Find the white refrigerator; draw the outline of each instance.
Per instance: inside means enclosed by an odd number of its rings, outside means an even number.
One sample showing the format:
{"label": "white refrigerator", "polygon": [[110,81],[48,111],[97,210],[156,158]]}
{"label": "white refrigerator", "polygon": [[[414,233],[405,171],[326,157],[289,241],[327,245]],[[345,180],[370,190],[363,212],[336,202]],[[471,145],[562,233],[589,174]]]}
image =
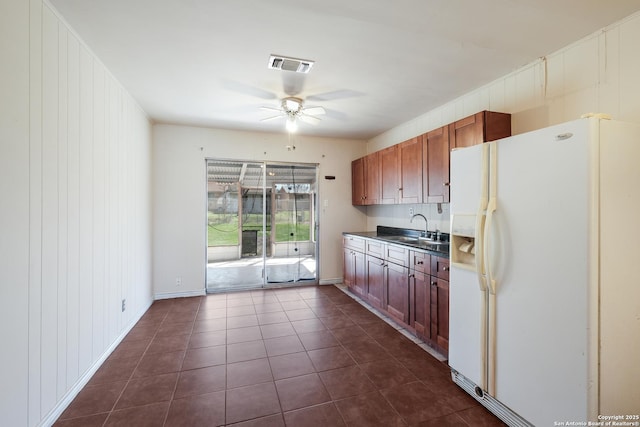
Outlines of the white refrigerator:
{"label": "white refrigerator", "polygon": [[608,416],[621,416],[618,421],[639,422],[640,407],[640,126],[590,117],[476,146],[455,150],[451,154],[451,243],[449,361],[454,381],[506,423],[513,426],[548,426],[605,421]]}

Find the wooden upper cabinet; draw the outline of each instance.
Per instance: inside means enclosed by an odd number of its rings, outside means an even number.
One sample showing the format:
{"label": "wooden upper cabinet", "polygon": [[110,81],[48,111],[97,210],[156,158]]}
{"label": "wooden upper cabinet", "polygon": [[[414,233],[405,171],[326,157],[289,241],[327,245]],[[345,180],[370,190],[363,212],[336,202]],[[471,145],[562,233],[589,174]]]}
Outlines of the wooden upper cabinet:
{"label": "wooden upper cabinet", "polygon": [[352,204],[356,206],[386,204],[448,203],[450,199],[449,176],[450,150],[479,144],[511,136],[511,114],[483,111],[422,135],[373,153],[352,162]]}
{"label": "wooden upper cabinet", "polygon": [[365,159],[363,158],[353,160],[351,165],[352,173],[352,204],[355,206],[365,205],[366,203],[365,198],[366,194],[365,185]]}
{"label": "wooden upper cabinet", "polygon": [[450,194],[449,189],[449,160],[450,156],[449,125],[447,125],[423,135],[423,152],[422,150],[424,168],[423,177],[423,199],[425,203],[448,203]]}
{"label": "wooden upper cabinet", "polygon": [[422,158],[423,154],[422,137],[418,136],[402,143],[398,144],[398,153],[400,168],[400,184],[399,203],[423,203],[423,163]]}
{"label": "wooden upper cabinet", "polygon": [[449,135],[451,149],[471,146],[503,138],[511,135],[511,118],[510,114],[487,111],[484,111],[455,122],[449,126],[450,137]]}
{"label": "wooden upper cabinet", "polygon": [[352,205],[357,206],[379,204],[380,192],[380,175],[378,161],[378,153],[376,152],[352,161]]}
{"label": "wooden upper cabinet", "polygon": [[395,145],[378,151],[378,156],[380,176],[380,204],[395,204],[399,203],[399,179],[399,170],[398,145]]}
{"label": "wooden upper cabinet", "polygon": [[374,152],[364,157],[365,185],[365,205],[374,205],[380,203],[380,169],[378,160],[379,156],[377,152]]}

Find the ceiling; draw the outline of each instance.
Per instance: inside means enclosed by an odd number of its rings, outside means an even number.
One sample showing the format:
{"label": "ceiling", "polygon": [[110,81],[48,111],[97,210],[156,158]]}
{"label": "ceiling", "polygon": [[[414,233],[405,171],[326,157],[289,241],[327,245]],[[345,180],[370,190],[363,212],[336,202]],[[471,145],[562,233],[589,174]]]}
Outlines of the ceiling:
{"label": "ceiling", "polygon": [[[437,107],[541,57],[553,52],[640,9],[639,0],[393,0],[333,0],[315,1],[293,0],[49,0],[155,122],[283,133],[285,120],[260,121],[274,114],[259,107],[264,106],[278,107],[281,98],[292,95],[306,99],[305,106],[323,106],[327,112],[318,125],[300,124],[298,133],[328,137],[368,139]],[[316,61],[308,75],[267,68],[270,53]]]}

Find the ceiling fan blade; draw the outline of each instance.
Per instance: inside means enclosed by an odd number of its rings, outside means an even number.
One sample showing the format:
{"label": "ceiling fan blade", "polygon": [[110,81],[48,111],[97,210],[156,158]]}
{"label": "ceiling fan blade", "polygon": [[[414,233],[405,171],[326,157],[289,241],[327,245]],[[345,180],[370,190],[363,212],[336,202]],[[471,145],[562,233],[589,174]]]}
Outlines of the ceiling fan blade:
{"label": "ceiling fan blade", "polygon": [[267,100],[273,99],[277,99],[278,96],[274,93],[266,90],[242,83],[234,81],[228,80],[222,81],[222,85],[225,89],[243,94]]}
{"label": "ceiling fan blade", "polygon": [[282,114],[278,115],[269,117],[259,120],[263,122],[272,120],[284,117],[286,116]]}
{"label": "ceiling fan blade", "polygon": [[304,114],[302,114],[298,116],[300,120],[306,123],[314,125],[317,125],[321,120],[320,118]]}
{"label": "ceiling fan blade", "polygon": [[259,108],[263,110],[271,111],[275,111],[281,113],[282,113],[282,109],[280,108],[273,107],[269,106],[260,106]]}
{"label": "ceiling fan blade", "polygon": [[343,99],[365,96],[361,92],[349,90],[343,89],[345,90],[337,90],[308,96],[306,99],[310,101],[327,101]]}
{"label": "ceiling fan blade", "polygon": [[311,115],[322,115],[326,114],[326,112],[324,108],[319,106],[314,106],[316,107],[311,107],[303,108],[303,112],[306,114]]}

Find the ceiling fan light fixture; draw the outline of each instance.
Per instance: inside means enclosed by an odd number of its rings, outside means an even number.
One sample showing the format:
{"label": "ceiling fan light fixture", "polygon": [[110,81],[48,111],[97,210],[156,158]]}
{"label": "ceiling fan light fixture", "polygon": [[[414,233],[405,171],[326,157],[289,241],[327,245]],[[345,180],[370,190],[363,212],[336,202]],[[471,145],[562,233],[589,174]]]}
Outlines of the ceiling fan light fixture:
{"label": "ceiling fan light fixture", "polygon": [[293,97],[287,97],[289,98],[284,98],[282,101],[282,106],[285,111],[289,113],[293,113],[295,114],[299,112],[302,107],[303,103],[301,99]]}
{"label": "ceiling fan light fixture", "polygon": [[296,117],[294,116],[289,116],[286,121],[286,126],[285,124],[286,130],[290,133],[295,133],[297,130],[297,124]]}

